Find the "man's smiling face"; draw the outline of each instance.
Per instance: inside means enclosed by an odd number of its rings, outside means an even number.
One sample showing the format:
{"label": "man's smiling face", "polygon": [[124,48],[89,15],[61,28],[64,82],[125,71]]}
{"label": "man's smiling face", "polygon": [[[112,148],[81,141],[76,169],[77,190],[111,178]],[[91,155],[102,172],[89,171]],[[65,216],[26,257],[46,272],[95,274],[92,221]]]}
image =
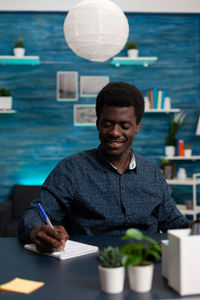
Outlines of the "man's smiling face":
{"label": "man's smiling face", "polygon": [[100,114],[100,118],[97,121],[97,128],[99,132],[99,136],[101,143],[102,149],[107,158],[112,161],[112,158],[117,159],[130,155],[130,148],[135,136],[135,134],[139,132],[141,126],[140,122],[137,126],[136,119],[135,110],[133,106],[123,107],[112,106],[104,105],[103,109]]}

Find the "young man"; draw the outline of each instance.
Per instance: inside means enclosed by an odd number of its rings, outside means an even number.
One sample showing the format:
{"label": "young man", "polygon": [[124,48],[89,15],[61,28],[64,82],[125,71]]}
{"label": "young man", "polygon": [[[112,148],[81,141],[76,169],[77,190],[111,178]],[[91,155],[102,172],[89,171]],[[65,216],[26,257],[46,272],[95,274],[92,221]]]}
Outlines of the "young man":
{"label": "young man", "polygon": [[[19,224],[19,237],[24,242],[34,242],[40,251],[53,251],[62,248],[70,234],[87,235],[106,233],[123,233],[127,228],[135,227],[150,233],[161,231],[165,232],[171,228],[181,228],[188,227],[188,222],[177,209],[174,201],[171,197],[171,190],[155,163],[133,152],[131,146],[135,136],[139,132],[144,111],[144,100],[142,94],[135,86],[121,82],[112,82],[105,86],[98,95],[96,101],[97,129],[99,133],[100,145],[97,149],[93,149],[72,155],[63,159],[49,175],[43,185],[39,200],[35,199],[25,212]],[[44,223],[36,207],[40,201],[54,226],[52,228]]]}

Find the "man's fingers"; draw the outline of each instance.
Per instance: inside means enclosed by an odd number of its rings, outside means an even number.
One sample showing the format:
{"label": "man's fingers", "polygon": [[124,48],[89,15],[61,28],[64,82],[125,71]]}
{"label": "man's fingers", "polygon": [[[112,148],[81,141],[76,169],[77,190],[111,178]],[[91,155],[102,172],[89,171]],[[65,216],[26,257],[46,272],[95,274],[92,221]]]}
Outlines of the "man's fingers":
{"label": "man's fingers", "polygon": [[58,226],[53,227],[57,230],[59,237],[60,242],[62,240],[66,241],[69,237],[69,235],[63,226],[58,225]]}
{"label": "man's fingers", "polygon": [[44,244],[48,245],[52,247],[55,247],[56,248],[60,246],[60,242],[56,239],[56,232],[52,232],[52,228],[49,229],[51,230],[40,230],[37,235],[37,239],[39,239],[41,243],[44,242]]}
{"label": "man's fingers", "polygon": [[32,241],[36,244],[37,248],[40,252],[52,252],[62,250],[64,249],[66,241],[69,237],[69,236],[64,227],[62,226],[54,226],[53,228],[47,225],[43,225],[41,226],[35,226],[32,230],[30,236]]}

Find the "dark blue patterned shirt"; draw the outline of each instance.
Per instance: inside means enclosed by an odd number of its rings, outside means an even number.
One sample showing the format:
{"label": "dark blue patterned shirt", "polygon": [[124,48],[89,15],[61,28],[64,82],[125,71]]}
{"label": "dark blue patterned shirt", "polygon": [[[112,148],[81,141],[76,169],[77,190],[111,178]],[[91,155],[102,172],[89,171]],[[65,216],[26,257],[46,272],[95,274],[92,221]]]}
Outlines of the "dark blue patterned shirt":
{"label": "dark blue patterned shirt", "polygon": [[171,188],[166,182],[157,165],[151,161],[139,155],[135,154],[136,168],[132,169],[128,168],[121,175],[104,157],[100,147],[99,148],[78,153],[65,158],[57,165],[47,178],[43,185],[39,200],[35,199],[24,213],[19,224],[19,237],[24,242],[30,242],[29,237],[29,233],[33,226],[44,223],[37,209],[37,203],[40,201],[47,213],[52,223],[64,225],[69,234],[74,235],[84,235],[124,233],[126,229],[132,227],[141,229],[149,233],[157,232],[161,230],[165,233],[168,229],[177,228],[183,228],[188,226],[188,221],[182,215],[177,208],[175,202],[171,196]]}

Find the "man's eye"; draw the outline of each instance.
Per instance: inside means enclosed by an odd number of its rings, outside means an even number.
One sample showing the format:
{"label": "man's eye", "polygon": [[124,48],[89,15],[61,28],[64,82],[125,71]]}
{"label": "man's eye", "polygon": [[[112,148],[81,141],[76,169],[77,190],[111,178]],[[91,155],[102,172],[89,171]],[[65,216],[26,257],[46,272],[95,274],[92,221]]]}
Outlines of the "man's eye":
{"label": "man's eye", "polygon": [[107,127],[111,126],[111,123],[107,122],[104,122],[102,123],[103,127],[107,128]]}
{"label": "man's eye", "polygon": [[122,125],[122,129],[127,130],[130,128],[128,125]]}

